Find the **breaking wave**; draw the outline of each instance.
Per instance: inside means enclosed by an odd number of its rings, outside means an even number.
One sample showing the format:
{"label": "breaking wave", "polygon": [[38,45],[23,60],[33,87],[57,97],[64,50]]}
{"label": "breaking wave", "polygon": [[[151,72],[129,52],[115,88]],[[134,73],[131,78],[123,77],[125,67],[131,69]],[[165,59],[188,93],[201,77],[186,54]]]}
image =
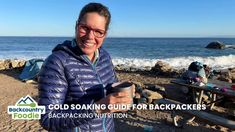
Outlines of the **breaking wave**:
{"label": "breaking wave", "polygon": [[193,56],[183,57],[179,57],[160,59],[148,59],[130,58],[113,58],[113,62],[115,66],[120,65],[126,68],[130,67],[144,70],[145,69],[149,69],[149,68],[154,66],[157,61],[162,61],[168,63],[173,67],[182,69],[183,68],[187,68],[191,62],[196,61],[202,62],[202,63],[207,65],[213,68],[214,69],[225,69],[235,67],[235,55],[227,55],[229,56],[205,57]]}

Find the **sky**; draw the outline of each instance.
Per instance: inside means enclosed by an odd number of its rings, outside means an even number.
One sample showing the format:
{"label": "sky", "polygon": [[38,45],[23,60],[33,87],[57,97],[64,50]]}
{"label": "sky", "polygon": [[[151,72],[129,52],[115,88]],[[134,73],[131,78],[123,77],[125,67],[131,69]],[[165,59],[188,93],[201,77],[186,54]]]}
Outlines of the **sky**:
{"label": "sky", "polygon": [[100,2],[108,7],[112,15],[111,24],[108,33],[108,37],[235,37],[235,0],[95,0],[91,1],[87,0],[0,0],[0,36],[70,36],[68,37],[74,36],[74,27],[81,8],[86,4],[90,2]]}

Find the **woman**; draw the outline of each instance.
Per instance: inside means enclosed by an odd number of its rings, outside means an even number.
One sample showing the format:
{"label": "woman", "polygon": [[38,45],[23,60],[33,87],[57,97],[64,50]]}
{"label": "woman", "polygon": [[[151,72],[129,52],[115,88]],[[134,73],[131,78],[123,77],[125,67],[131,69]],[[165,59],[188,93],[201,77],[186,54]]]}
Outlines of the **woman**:
{"label": "woman", "polygon": [[104,110],[81,110],[77,109],[57,110],[47,108],[51,104],[94,104],[130,104],[132,99],[131,99],[126,92],[122,92],[107,94],[110,89],[109,85],[117,81],[113,65],[109,54],[101,47],[107,33],[111,17],[110,13],[106,7],[98,3],[88,3],[81,11],[79,17],[76,23],[76,37],[71,41],[66,41],[62,44],[57,45],[53,50],[53,52],[46,60],[39,75],[39,105],[46,105],[46,114],[43,114],[40,122],[43,127],[48,130],[57,131],[114,131],[114,124],[112,118],[77,118],[73,117],[69,118],[50,118],[50,115],[55,115],[59,113],[67,113],[71,114],[80,113],[109,113],[121,111],[121,110],[106,109]]}

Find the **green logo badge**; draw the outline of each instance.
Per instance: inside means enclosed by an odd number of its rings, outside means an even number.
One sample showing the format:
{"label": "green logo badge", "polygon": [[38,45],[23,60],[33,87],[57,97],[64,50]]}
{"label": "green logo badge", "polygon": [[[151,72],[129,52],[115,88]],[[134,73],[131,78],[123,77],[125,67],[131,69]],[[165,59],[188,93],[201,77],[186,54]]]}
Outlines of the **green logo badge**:
{"label": "green logo badge", "polygon": [[8,106],[8,114],[12,114],[12,119],[19,119],[26,120],[37,119],[41,119],[41,114],[45,114],[45,106],[38,106],[37,102],[31,97],[28,95],[24,97],[23,97],[16,102],[15,106]]}

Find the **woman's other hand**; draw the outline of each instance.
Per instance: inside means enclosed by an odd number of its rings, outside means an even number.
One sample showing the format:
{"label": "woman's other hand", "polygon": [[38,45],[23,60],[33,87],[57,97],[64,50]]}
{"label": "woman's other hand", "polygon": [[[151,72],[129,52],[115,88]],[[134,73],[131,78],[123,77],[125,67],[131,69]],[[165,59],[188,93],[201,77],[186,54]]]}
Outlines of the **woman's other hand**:
{"label": "woman's other hand", "polygon": [[120,112],[124,112],[128,110],[129,109],[108,109],[108,105],[128,105],[132,104],[133,98],[129,96],[129,92],[127,90],[127,92],[125,91],[121,91],[123,92],[118,92],[110,94],[104,98],[103,98],[100,100],[94,103],[97,104],[104,104],[106,105],[106,109],[104,110],[97,110],[97,113],[107,113]]}

